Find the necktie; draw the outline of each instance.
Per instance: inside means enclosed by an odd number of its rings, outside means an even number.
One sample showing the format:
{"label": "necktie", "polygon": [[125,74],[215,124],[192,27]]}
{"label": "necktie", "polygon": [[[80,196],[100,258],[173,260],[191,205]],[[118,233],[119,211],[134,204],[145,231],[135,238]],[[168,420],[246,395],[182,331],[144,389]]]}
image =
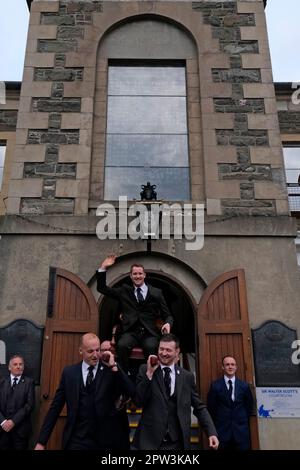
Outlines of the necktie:
{"label": "necktie", "polygon": [[17,384],[18,378],[16,377],[14,377],[12,387],[11,387],[13,391],[15,389]]}
{"label": "necktie", "polygon": [[92,365],[88,367],[88,371],[89,371],[87,376],[86,383],[86,387],[88,387],[92,382],[94,378],[93,369],[94,371],[94,365],[93,367]]}
{"label": "necktie", "polygon": [[228,391],[230,399],[232,400],[232,396],[233,388],[232,380],[229,379],[228,381],[229,387]]}
{"label": "necktie", "polygon": [[143,302],[144,301],[144,297],[143,297],[141,288],[139,286],[136,291],[137,295],[137,299],[139,303]]}
{"label": "necktie", "polygon": [[164,367],[164,381],[166,392],[168,397],[170,397],[171,393],[171,375],[170,377],[171,369],[168,367]]}

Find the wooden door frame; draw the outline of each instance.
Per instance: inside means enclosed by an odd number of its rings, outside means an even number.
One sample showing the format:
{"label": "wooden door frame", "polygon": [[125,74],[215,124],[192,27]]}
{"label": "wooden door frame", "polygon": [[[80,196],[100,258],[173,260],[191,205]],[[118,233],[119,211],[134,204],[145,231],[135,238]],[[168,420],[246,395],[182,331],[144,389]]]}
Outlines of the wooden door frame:
{"label": "wooden door frame", "polygon": [[[39,421],[39,426],[41,427],[52,400],[55,392],[51,393],[54,381],[57,388],[63,367],[75,363],[80,362],[79,349],[79,336],[89,331],[98,334],[99,320],[98,309],[96,301],[90,289],[85,282],[81,280],[78,276],[71,272],[61,268],[50,267],[47,313],[44,335],[41,382],[40,393],[41,401]],[[62,426],[59,420],[66,417],[66,407],[64,407],[49,440],[49,448],[59,449],[60,445]],[[54,342],[55,335],[64,334],[73,342],[71,350],[62,348],[54,349]],[[53,370],[53,357],[59,350],[60,370],[55,369],[56,363]],[[62,302],[62,299],[69,299],[70,303]],[[71,295],[74,287],[76,295]],[[62,290],[64,285],[66,289],[65,293]],[[77,316],[81,317],[83,313],[83,318],[78,319]],[[65,312],[69,313],[64,317]],[[67,362],[66,355],[69,358]],[[61,283],[58,278],[63,281]],[[75,304],[80,301],[81,303]]]}
{"label": "wooden door frame", "polygon": [[[209,354],[209,349],[207,341],[208,334],[240,334],[242,337],[242,344],[244,363],[239,365],[239,369],[243,371],[244,380],[248,382],[254,396],[254,386],[255,382],[254,369],[254,361],[252,356],[251,333],[249,321],[245,273],[244,269],[236,269],[224,273],[215,278],[208,286],[200,300],[197,313],[197,327],[199,342],[198,357],[200,366],[198,370],[198,375],[200,379],[200,388],[202,398],[206,401],[207,394],[211,381],[218,377],[210,377],[208,373],[201,375],[201,370],[209,371],[207,362]],[[208,303],[213,301],[212,297],[214,292],[221,286],[226,286],[226,282],[235,279],[237,280],[239,298],[234,300],[238,302],[241,318],[227,320],[209,320],[208,315]],[[259,449],[259,443],[257,415],[250,416],[250,423],[251,441],[252,449]],[[221,358],[220,356],[218,367],[220,376],[222,375],[221,366]],[[226,354],[234,353],[231,351],[226,351]],[[225,312],[227,306],[222,306]],[[219,306],[215,306],[217,311]]]}

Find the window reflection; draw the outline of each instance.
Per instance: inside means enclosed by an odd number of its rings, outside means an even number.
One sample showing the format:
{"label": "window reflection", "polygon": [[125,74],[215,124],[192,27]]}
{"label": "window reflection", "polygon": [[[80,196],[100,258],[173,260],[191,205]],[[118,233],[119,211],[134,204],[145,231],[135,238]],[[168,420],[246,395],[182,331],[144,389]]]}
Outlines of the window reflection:
{"label": "window reflection", "polygon": [[188,168],[141,168],[133,167],[129,168],[111,167],[106,167],[105,176],[106,185],[105,186],[105,200],[118,200],[119,195],[127,196],[129,200],[140,198],[140,186],[148,181],[155,183],[159,192],[159,198],[169,200],[189,200],[189,173]]}
{"label": "window reflection", "polygon": [[129,161],[131,166],[188,166],[188,148],[187,135],[171,135],[169,134],[163,135],[133,134],[129,135],[111,134],[107,136],[107,146],[106,163],[110,166],[127,166]]}
{"label": "window reflection", "polygon": [[6,145],[0,143],[0,190],[1,190],[3,178],[4,166],[5,159]]}
{"label": "window reflection", "polygon": [[185,67],[142,67],[144,66],[135,67],[125,66],[127,67],[117,66],[111,66],[109,69],[109,78],[108,95],[132,95],[136,96],[140,95],[169,96],[186,96],[185,71]]}
{"label": "window reflection", "polygon": [[289,204],[290,210],[293,212],[300,212],[300,189],[299,185],[300,179],[300,147],[294,146],[289,147],[283,147],[284,160],[287,185]]}
{"label": "window reflection", "polygon": [[113,96],[109,98],[107,116],[107,133],[159,133],[163,134],[168,133],[187,133],[186,112],[186,99],[182,97],[147,97],[143,96],[135,97],[117,97]]}

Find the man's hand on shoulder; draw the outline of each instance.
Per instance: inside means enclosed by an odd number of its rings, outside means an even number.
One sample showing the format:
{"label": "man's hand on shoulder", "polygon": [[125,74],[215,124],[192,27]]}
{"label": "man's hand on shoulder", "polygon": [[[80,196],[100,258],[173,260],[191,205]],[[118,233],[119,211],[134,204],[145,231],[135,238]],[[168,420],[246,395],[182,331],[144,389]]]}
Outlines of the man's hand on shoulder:
{"label": "man's hand on shoulder", "polygon": [[171,327],[169,323],[164,323],[166,324],[162,325],[161,329],[161,333],[164,335],[165,334],[169,334],[171,329]]}
{"label": "man's hand on shoulder", "polygon": [[115,263],[117,256],[114,254],[112,254],[105,258],[103,262],[101,264],[100,268],[104,270],[108,269],[111,266]]}

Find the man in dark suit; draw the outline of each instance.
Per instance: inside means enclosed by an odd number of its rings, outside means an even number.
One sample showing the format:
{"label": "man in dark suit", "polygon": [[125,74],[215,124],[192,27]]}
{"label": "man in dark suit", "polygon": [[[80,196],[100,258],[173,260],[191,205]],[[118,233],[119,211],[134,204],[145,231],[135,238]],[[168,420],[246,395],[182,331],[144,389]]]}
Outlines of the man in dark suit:
{"label": "man in dark suit", "polygon": [[[104,260],[97,272],[97,290],[101,293],[117,299],[120,303],[122,327],[123,331],[119,340],[116,348],[118,360],[124,369],[128,371],[130,351],[136,346],[142,346],[146,358],[151,354],[156,354],[159,340],[161,334],[169,334],[173,323],[173,319],[160,289],[155,288],[145,283],[146,274],[142,265],[136,264],[132,265],[130,271],[130,276],[133,286],[126,285],[116,288],[111,288],[106,285],[106,270],[115,263],[116,255],[111,255]],[[163,324],[160,331],[156,323],[158,319],[163,319]]]}
{"label": "man in dark suit", "polygon": [[249,384],[238,379],[235,375],[237,368],[236,361],[234,357],[227,355],[222,360],[222,368],[224,372],[224,377],[212,383],[208,394],[208,408],[216,427],[220,441],[220,449],[236,449],[245,450],[250,449],[250,442],[249,419],[253,406],[253,398]]}
{"label": "man in dark suit", "polygon": [[9,361],[9,370],[10,374],[6,377],[1,379],[0,388],[0,450],[27,450],[29,438],[32,430],[31,421],[31,413],[34,407],[35,399],[34,380],[23,375],[24,369],[24,359],[19,355],[15,355]]}
{"label": "man in dark suit", "polygon": [[100,340],[94,333],[86,333],[82,338],[79,351],[82,356],[82,362],[64,368],[60,383],[41,429],[35,449],[43,451],[65,403],[67,407],[67,419],[63,434],[62,446],[64,450],[93,450],[110,449],[112,445],[112,439],[110,425],[110,416],[115,407],[115,401],[121,394],[132,395],[134,391],[134,387],[130,379],[119,367],[114,359],[114,355],[110,352],[106,352],[105,360],[100,360]]}
{"label": "man in dark suit", "polygon": [[[109,419],[107,423],[108,427],[110,428],[109,433],[112,436],[110,450],[130,450],[130,433],[128,417],[126,407],[128,401],[130,401],[126,396],[120,395],[116,400],[114,409],[112,409]],[[110,341],[106,340],[101,342],[100,347],[100,359],[108,351],[114,353],[114,349]]]}
{"label": "man in dark suit", "polygon": [[136,394],[134,400],[137,406],[142,406],[143,410],[140,422],[134,437],[134,448],[141,450],[189,450],[190,444],[191,408],[192,406],[194,414],[198,419],[202,427],[208,436],[210,448],[217,449],[218,441],[216,430],[205,405],[201,400],[197,392],[193,373],[177,366],[178,356],[180,351],[177,338],[172,333],[162,337],[159,344],[158,356],[149,356],[147,363],[141,366],[137,379]]}

